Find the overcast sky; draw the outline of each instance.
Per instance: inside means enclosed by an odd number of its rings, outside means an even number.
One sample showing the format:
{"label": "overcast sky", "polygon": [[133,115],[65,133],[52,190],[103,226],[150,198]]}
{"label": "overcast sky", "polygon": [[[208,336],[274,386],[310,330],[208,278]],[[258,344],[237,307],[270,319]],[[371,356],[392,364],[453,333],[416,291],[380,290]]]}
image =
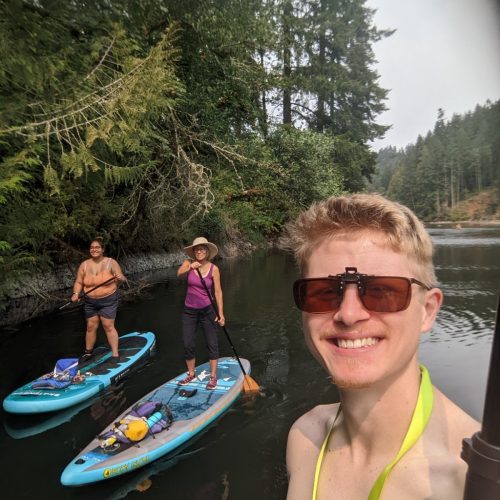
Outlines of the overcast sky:
{"label": "overcast sky", "polygon": [[492,101],[500,100],[500,8],[498,0],[367,0],[367,6],[378,9],[373,22],[380,29],[398,29],[392,36],[374,44],[380,86],[390,90],[386,104],[389,109],[378,117],[377,123],[392,125],[384,139],[376,141],[373,146],[376,150],[389,145],[403,147],[416,141],[418,134],[424,135],[434,127],[438,108],[444,108],[446,121],[455,113],[462,113],[473,110],[477,104],[484,104],[488,98]]}

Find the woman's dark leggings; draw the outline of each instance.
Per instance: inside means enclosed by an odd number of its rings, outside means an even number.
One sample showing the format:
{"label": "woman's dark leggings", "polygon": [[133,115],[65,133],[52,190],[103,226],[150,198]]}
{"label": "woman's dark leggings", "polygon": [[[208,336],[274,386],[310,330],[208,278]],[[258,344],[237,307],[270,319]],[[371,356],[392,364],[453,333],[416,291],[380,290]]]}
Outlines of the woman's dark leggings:
{"label": "woman's dark leggings", "polygon": [[217,331],[215,320],[216,315],[211,305],[201,309],[196,309],[184,307],[182,318],[182,332],[184,347],[184,356],[187,361],[195,358],[196,339],[196,331],[199,324],[203,330],[210,360],[219,359]]}

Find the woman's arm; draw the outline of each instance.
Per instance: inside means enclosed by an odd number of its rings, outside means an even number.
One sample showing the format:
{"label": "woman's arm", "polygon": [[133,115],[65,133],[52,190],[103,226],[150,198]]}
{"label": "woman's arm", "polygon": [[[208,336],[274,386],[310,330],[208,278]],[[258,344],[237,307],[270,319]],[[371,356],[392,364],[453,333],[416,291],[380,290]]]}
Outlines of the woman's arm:
{"label": "woman's arm", "polygon": [[217,321],[222,327],[225,323],[225,320],[223,310],[223,295],[220,280],[220,273],[218,267],[214,265],[213,271],[212,273],[214,288],[215,295],[215,299],[217,304],[218,312],[218,317]]}
{"label": "woman's arm", "polygon": [[115,278],[120,281],[127,281],[127,279],[122,272],[120,265],[118,264],[116,260],[112,259],[111,260],[111,271]]}
{"label": "woman's arm", "polygon": [[79,267],[77,272],[75,281],[73,285],[73,292],[71,297],[71,301],[74,302],[78,301],[80,299],[80,295],[83,290],[84,267],[84,263],[82,263]]}
{"label": "woman's arm", "polygon": [[181,277],[187,274],[192,267],[193,261],[186,259],[177,270],[177,276],[180,277]]}

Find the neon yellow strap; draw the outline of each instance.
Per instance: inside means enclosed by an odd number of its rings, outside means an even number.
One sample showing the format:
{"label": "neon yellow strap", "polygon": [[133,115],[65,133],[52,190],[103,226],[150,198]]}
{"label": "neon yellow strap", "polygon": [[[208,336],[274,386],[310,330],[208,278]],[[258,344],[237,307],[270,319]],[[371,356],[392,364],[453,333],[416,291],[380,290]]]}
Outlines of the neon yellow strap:
{"label": "neon yellow strap", "polygon": [[408,430],[398,453],[392,462],[386,466],[375,482],[369,495],[368,500],[378,500],[386,480],[395,465],[401,458],[416,442],[420,437],[424,431],[431,415],[434,401],[432,384],[427,369],[422,365],[420,365],[421,371],[421,379],[418,397],[415,409]]}
{"label": "neon yellow strap", "polygon": [[337,413],[333,422],[326,436],[319,454],[317,461],[315,470],[313,490],[312,499],[316,500],[317,496],[317,491],[319,480],[319,476],[325,450],[329,440],[331,434],[337,420],[341,413],[341,403],[338,408]]}
{"label": "neon yellow strap", "polygon": [[[386,480],[395,465],[408,450],[413,446],[423,433],[426,427],[433,409],[433,389],[430,377],[426,368],[420,364],[421,374],[421,378],[418,397],[414,412],[407,432],[400,449],[394,460],[388,465],[384,469],[375,482],[369,495],[368,500],[378,500]],[[324,454],[335,424],[341,412],[341,405],[339,405],[338,411],[333,423],[324,440],[317,462],[315,472],[312,499],[316,500],[320,472]]]}

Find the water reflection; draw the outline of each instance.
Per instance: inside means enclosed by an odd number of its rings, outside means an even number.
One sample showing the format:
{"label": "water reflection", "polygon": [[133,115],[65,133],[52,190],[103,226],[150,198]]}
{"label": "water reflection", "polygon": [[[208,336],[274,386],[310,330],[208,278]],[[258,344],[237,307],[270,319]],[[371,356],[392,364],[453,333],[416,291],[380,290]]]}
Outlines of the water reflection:
{"label": "water reflection", "polygon": [[496,309],[497,299],[500,288],[500,228],[465,228],[463,229],[431,229],[430,233],[436,248],[435,260],[437,276],[444,295],[444,303],[432,332],[424,336],[421,347],[421,358],[431,369],[433,380],[439,388],[477,419],[481,418],[484,400],[484,395]]}

